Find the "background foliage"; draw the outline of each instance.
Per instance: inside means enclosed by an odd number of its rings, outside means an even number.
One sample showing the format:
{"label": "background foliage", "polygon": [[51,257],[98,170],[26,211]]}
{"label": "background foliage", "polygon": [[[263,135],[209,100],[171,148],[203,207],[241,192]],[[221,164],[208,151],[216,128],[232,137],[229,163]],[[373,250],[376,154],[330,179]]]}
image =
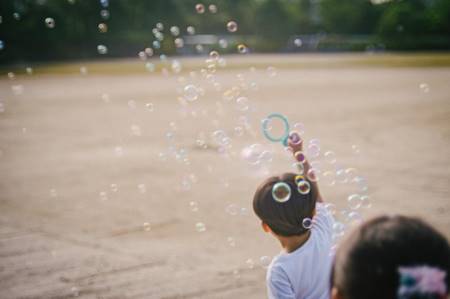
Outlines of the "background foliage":
{"label": "background foliage", "polygon": [[[197,14],[194,7],[200,1],[182,0],[110,0],[107,9],[111,16],[105,20],[100,15],[100,10],[105,9],[99,1],[89,0],[1,0],[0,5],[0,13],[2,20],[0,27],[0,39],[4,44],[4,49],[0,51],[0,64],[26,61],[72,59],[85,59],[98,57],[97,44],[104,44],[108,46],[108,57],[134,56],[145,47],[150,46],[154,39],[152,29],[158,21],[165,25],[165,36],[171,36],[167,29],[173,25],[179,26],[183,35],[188,24],[194,26],[198,34],[211,34],[229,36],[224,24],[229,20],[237,20],[240,29],[234,36],[248,43],[252,50],[261,52],[274,51],[325,51],[381,49],[398,50],[439,50],[450,49],[450,0],[444,0],[276,0],[218,0],[203,2],[207,6],[212,3],[216,4],[219,10],[215,15],[207,11],[201,15]],[[162,49],[170,55],[176,50],[173,45],[173,39],[166,38]],[[305,40],[305,47],[294,47],[292,43],[294,36],[299,36]],[[52,29],[47,28],[44,20],[48,17],[54,18],[56,26]],[[98,25],[101,21],[108,25],[108,32],[103,34],[98,31]],[[316,40],[316,44],[307,42],[312,39]]]}

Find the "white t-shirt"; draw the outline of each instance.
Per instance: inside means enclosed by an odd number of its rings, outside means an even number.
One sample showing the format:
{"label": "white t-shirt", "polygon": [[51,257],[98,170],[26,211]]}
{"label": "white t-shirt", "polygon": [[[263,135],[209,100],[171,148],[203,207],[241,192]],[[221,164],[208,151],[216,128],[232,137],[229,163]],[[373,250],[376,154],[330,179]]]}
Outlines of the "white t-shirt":
{"label": "white t-shirt", "polygon": [[332,246],[333,218],[325,207],[323,203],[316,203],[316,211],[310,236],[304,245],[293,252],[289,253],[283,252],[274,257],[268,269],[266,278],[267,282],[268,296],[271,299],[329,299],[329,286],[332,258],[330,255],[330,250]]}

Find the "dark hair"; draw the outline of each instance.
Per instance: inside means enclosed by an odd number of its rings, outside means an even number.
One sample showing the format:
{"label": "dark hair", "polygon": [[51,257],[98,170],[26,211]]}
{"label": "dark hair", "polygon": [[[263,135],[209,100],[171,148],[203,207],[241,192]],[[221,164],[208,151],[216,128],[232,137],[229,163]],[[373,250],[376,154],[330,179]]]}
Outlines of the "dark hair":
{"label": "dark hair", "polygon": [[331,282],[338,290],[344,299],[396,299],[400,280],[398,268],[402,266],[427,266],[439,268],[447,273],[446,280],[447,290],[450,283],[450,249],[449,244],[445,237],[429,225],[419,219],[402,216],[381,216],[368,221],[355,230],[340,246],[337,252],[332,272]]}
{"label": "dark hair", "polygon": [[[295,178],[298,174],[286,173],[279,176],[271,177],[265,180],[256,190],[253,201],[253,208],[255,213],[262,221],[268,225],[275,234],[283,236],[289,236],[300,235],[308,231],[301,225],[304,218],[312,218],[314,212],[317,195],[317,191],[311,183],[311,191],[306,194],[300,194],[297,189]],[[291,198],[285,202],[279,202],[274,199],[272,195],[272,187],[279,182],[283,182],[289,185],[291,192]]]}

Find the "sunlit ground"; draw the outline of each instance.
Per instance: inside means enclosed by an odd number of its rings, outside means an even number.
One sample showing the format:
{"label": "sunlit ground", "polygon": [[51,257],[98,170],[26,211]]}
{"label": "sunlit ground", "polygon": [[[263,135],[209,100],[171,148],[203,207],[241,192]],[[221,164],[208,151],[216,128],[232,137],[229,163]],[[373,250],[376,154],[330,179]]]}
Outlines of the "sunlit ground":
{"label": "sunlit ground", "polygon": [[[366,217],[382,213],[399,213],[423,217],[450,237],[450,166],[450,85],[450,54],[322,55],[259,55],[243,57],[227,57],[227,66],[216,68],[215,77],[204,78],[200,69],[205,68],[204,59],[179,59],[184,67],[179,74],[160,75],[164,65],[155,64],[155,72],[149,73],[139,59],[44,65],[33,65],[33,75],[26,75],[24,65],[12,80],[5,74],[13,68],[4,68],[0,87],[0,223],[0,287],[5,298],[201,298],[263,298],[265,294],[264,267],[268,259],[280,250],[273,238],[263,233],[251,207],[252,195],[258,183],[268,175],[293,170],[291,159],[279,144],[270,144],[261,134],[260,121],[271,112],[284,113],[292,123],[304,123],[306,142],[314,138],[320,139],[322,173],[337,168],[354,168],[357,174],[366,177],[372,207],[355,209],[359,216]],[[338,220],[347,221],[341,212],[348,209],[346,197],[361,190],[348,182],[330,186],[331,181],[324,178],[319,182],[327,201],[337,204]],[[242,149],[255,143],[270,152],[273,159],[267,159],[254,166],[241,156]],[[178,100],[187,84],[199,87],[198,99],[186,102]],[[225,148],[214,139],[214,132],[221,130],[228,136]],[[326,151],[334,151],[337,162],[333,164],[322,156]],[[246,97],[248,106],[236,99]]]}

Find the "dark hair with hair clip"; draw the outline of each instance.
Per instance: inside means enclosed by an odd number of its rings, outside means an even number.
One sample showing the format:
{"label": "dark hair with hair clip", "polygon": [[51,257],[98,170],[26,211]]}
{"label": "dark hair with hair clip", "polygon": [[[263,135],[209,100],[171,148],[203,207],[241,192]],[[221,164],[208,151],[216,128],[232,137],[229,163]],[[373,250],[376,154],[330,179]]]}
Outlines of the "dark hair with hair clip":
{"label": "dark hair with hair clip", "polygon": [[[317,191],[310,182],[311,188],[310,193],[304,194],[300,194],[297,189],[295,178],[298,174],[290,173],[286,173],[279,176],[274,176],[267,179],[258,187],[255,193],[253,201],[253,209],[257,216],[265,223],[266,223],[275,234],[283,236],[288,236],[301,235],[309,229],[304,228],[302,224],[303,219],[308,218],[313,218],[317,196]],[[290,199],[285,202],[279,202],[274,199],[272,193],[272,189],[275,183],[283,182],[289,185],[291,192]]]}
{"label": "dark hair with hair clip", "polygon": [[[445,237],[429,225],[419,219],[401,216],[381,216],[368,221],[359,227],[345,240],[341,244],[337,252],[333,269],[331,283],[345,299],[396,299],[401,286],[401,276],[399,270],[403,267],[411,268],[423,266],[442,271],[447,273],[446,277],[443,282],[448,290],[450,282],[450,249],[449,244]],[[415,293],[407,299],[427,299],[442,298],[431,294]]]}

